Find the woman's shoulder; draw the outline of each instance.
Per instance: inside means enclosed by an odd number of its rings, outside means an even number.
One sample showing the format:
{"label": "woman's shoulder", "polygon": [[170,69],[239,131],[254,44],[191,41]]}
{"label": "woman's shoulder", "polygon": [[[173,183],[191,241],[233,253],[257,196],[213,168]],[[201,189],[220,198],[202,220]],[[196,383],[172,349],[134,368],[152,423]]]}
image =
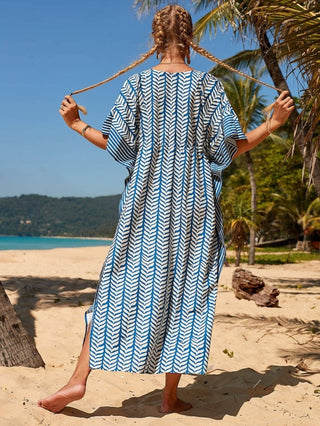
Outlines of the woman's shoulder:
{"label": "woman's shoulder", "polygon": [[219,88],[223,87],[222,83],[219,78],[215,77],[211,72],[203,72],[204,82],[208,84],[209,85],[216,86]]}

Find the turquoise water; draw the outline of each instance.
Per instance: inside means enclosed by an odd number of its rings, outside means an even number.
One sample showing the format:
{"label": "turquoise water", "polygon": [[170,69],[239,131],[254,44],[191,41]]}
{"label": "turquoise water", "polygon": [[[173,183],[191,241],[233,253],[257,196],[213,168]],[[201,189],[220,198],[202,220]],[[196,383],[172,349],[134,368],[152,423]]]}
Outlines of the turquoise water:
{"label": "turquoise water", "polygon": [[88,239],[74,238],[61,238],[39,237],[30,237],[8,236],[0,236],[0,250],[39,250],[59,248],[87,247],[96,246],[107,246],[111,245],[112,241],[110,240]]}

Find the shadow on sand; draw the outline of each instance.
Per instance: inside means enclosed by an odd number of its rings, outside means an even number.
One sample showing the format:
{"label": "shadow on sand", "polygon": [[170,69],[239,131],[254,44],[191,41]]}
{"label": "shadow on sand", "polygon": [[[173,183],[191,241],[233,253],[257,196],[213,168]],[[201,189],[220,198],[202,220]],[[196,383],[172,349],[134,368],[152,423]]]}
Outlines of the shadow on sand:
{"label": "shadow on sand", "polygon": [[[14,277],[3,281],[4,289],[14,292],[16,300],[15,309],[23,325],[28,332],[31,338],[35,338],[35,321],[31,311],[37,309],[47,309],[53,307],[69,307],[88,306],[93,303],[97,281],[78,278],[74,279],[68,278],[52,277],[48,278],[36,277]],[[231,323],[233,326],[252,327],[260,327],[262,335],[268,328],[272,327],[273,332],[294,335],[307,336],[308,340],[302,344],[297,343],[296,348],[290,351],[292,355],[312,359],[320,359],[320,353],[318,349],[320,334],[320,320],[306,321],[299,318],[287,318],[279,315],[270,317],[266,315],[253,315],[238,313],[234,315],[228,314],[216,314],[215,318],[215,322]]]}
{"label": "shadow on sand", "polygon": [[266,280],[269,284],[274,285],[280,289],[290,289],[295,290],[300,289],[300,291],[294,291],[292,292],[286,291],[286,293],[295,294],[301,294],[301,293],[310,295],[311,294],[315,294],[319,295],[319,291],[317,292],[306,291],[306,289],[315,288],[319,288],[320,284],[319,279],[315,278],[300,278],[302,277],[296,278],[291,277],[289,278],[269,278]]}
{"label": "shadow on sand", "polygon": [[90,305],[93,303],[97,282],[93,280],[88,280],[79,278],[73,279],[56,277],[44,278],[29,276],[31,277],[14,277],[2,281],[4,287],[6,291],[14,292],[16,302],[14,305],[16,311],[24,327],[28,332],[30,337],[34,339],[35,335],[35,321],[31,311],[36,310],[54,307],[73,307]]}
{"label": "shadow on sand", "polygon": [[[295,386],[300,383],[309,382],[306,378],[308,374],[302,376],[295,367],[287,365],[269,365],[262,374],[250,368],[245,368],[235,371],[226,371],[216,370],[206,375],[194,376],[194,382],[185,387],[179,389],[179,397],[192,403],[193,409],[179,413],[185,416],[194,416],[221,420],[225,415],[236,416],[244,403],[254,398],[260,398],[273,392],[277,385],[288,386]],[[15,308],[23,324],[33,338],[35,334],[35,326],[32,311],[36,309],[47,309],[54,306],[58,307],[90,305],[93,301],[97,282],[92,280],[63,278],[16,277],[2,281],[5,288],[14,294],[16,301]],[[159,411],[161,396],[161,389],[157,389],[144,395],[131,397],[123,401],[122,407],[110,406],[101,406],[92,412],[88,412],[67,406],[60,414],[86,419],[95,417],[116,416],[135,418],[153,417],[160,418],[166,415]],[[292,331],[299,333],[310,333],[310,328],[315,326],[317,336],[320,329],[320,321],[306,322],[298,318],[287,318],[279,316],[275,316],[239,314],[234,315],[224,314],[216,314],[215,322],[231,323],[235,326],[254,327],[259,327],[262,333],[271,326],[279,328],[279,332]],[[298,346],[291,353],[295,355],[300,354],[305,358],[320,358],[319,351],[308,345]]]}
{"label": "shadow on sand", "polygon": [[[219,420],[223,419],[225,415],[233,416],[237,416],[243,404],[249,401],[253,398],[259,398],[272,393],[277,385],[288,386],[296,386],[297,384],[305,382],[310,383],[309,381],[295,374],[295,368],[291,366],[270,365],[262,374],[250,368],[246,368],[231,372],[223,371],[215,374],[196,376],[194,378],[194,382],[185,387],[179,389],[179,397],[186,401],[192,402],[193,408],[189,410],[181,412],[180,415],[201,417]],[[75,408],[67,407],[60,413],[64,415],[72,417],[85,418],[116,416],[132,418],[159,417],[166,415],[159,411],[161,395],[161,390],[157,389],[139,397],[134,397],[124,400],[121,407],[107,406],[102,406],[96,409],[92,412],[83,411]]]}

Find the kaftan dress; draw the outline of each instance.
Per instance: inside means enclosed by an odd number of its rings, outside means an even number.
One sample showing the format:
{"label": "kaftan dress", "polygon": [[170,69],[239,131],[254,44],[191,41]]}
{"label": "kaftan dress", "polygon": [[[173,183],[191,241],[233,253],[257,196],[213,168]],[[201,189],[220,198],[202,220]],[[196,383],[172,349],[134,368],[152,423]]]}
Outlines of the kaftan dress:
{"label": "kaftan dress", "polygon": [[108,135],[107,150],[117,161],[127,167],[129,172],[119,206],[119,221],[110,249],[103,266],[94,302],[90,338],[90,368],[153,374],[165,372],[193,374],[206,374],[216,302],[218,280],[225,256],[222,216],[219,204],[222,170],[228,166],[237,150],[236,140],[246,138],[225,94],[222,83],[208,73],[195,70],[172,73],[151,69],[133,75],[126,80],[114,105],[102,128],[102,133]]}

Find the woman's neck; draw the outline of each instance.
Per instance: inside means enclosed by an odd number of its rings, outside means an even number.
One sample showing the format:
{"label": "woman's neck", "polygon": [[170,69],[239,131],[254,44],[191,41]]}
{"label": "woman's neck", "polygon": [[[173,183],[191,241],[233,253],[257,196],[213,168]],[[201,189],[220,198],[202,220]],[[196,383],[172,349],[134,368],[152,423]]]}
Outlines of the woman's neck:
{"label": "woman's neck", "polygon": [[183,56],[180,53],[177,48],[173,47],[161,54],[161,59],[160,63],[172,63],[185,64],[185,60]]}
{"label": "woman's neck", "polygon": [[153,68],[160,71],[174,72],[178,72],[189,71],[193,69],[186,64],[184,58],[180,53],[177,48],[174,47],[169,49],[165,52],[161,54],[161,56],[160,63],[154,67]]}

